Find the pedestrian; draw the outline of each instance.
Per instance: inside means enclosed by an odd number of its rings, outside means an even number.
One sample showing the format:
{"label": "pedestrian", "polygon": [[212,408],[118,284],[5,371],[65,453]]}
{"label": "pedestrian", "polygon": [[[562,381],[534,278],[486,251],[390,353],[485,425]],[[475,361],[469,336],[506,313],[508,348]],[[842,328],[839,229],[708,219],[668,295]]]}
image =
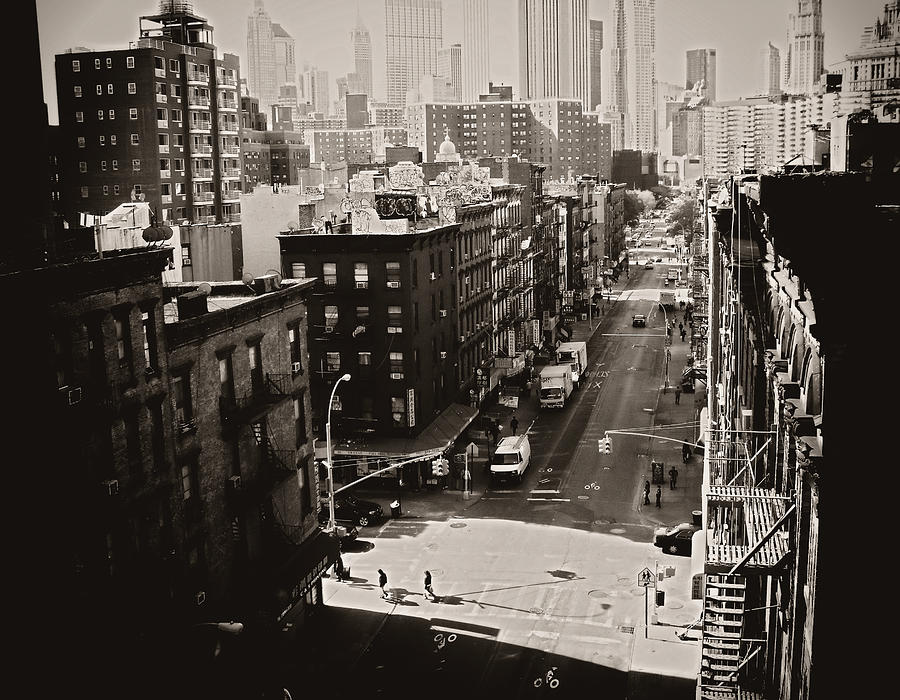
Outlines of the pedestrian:
{"label": "pedestrian", "polygon": [[656,495],[656,506],[657,508],[661,508],[661,486],[657,486]]}
{"label": "pedestrian", "polygon": [[435,600],[435,596],[432,589],[432,575],[427,569],[424,573],[424,582],[425,598],[428,599],[430,595],[430,600]]}
{"label": "pedestrian", "polygon": [[684,327],[682,322],[679,322],[678,324],[679,332],[683,334],[684,332]]}
{"label": "pedestrian", "polygon": [[670,489],[676,489],[676,484],[678,473],[677,469],[673,466],[669,471],[670,483]]}
{"label": "pedestrian", "polygon": [[386,574],[382,569],[378,569],[379,577],[379,585],[382,591],[382,597],[386,600],[389,596],[386,587],[388,580]]}
{"label": "pedestrian", "polygon": [[675,404],[678,405],[680,404],[680,397],[682,390],[680,384],[675,386]]}
{"label": "pedestrian", "polygon": [[690,446],[685,443],[682,448],[683,462],[686,463],[690,460],[692,452]]}
{"label": "pedestrian", "polygon": [[650,481],[646,479],[644,487],[644,505],[650,505],[650,500],[649,496],[651,489]]}
{"label": "pedestrian", "polygon": [[334,571],[336,578],[338,582],[342,581],[344,577],[344,564],[341,556],[339,555],[334,565]]}
{"label": "pedestrian", "polygon": [[513,437],[517,434],[517,430],[519,422],[514,412],[513,414],[510,423]]}
{"label": "pedestrian", "polygon": [[686,331],[683,327],[680,332],[681,337],[681,341],[684,342],[685,340],[686,335]]}
{"label": "pedestrian", "polygon": [[683,311],[685,307],[685,302],[684,300],[680,300],[679,305],[680,310],[682,310]]}

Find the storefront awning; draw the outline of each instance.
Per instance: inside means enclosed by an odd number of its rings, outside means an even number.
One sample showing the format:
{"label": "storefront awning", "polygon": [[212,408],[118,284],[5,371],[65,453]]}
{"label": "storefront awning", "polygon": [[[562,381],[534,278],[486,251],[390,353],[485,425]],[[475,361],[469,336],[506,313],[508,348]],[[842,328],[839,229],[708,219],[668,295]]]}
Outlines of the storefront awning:
{"label": "storefront awning", "polygon": [[298,546],[294,554],[273,574],[277,589],[275,593],[279,609],[279,620],[289,611],[290,607],[303,597],[329,567],[336,561],[339,550],[339,540],[322,531],[318,531]]}
{"label": "storefront awning", "polygon": [[391,459],[408,459],[442,452],[447,450],[478,414],[478,409],[466,405],[453,403],[438,416],[415,438],[392,438],[388,437],[356,438],[335,444],[333,450],[335,455],[367,457],[375,457]]}
{"label": "storefront awning", "polygon": [[563,326],[557,326],[557,333],[567,341],[570,339],[570,335],[567,329]]}

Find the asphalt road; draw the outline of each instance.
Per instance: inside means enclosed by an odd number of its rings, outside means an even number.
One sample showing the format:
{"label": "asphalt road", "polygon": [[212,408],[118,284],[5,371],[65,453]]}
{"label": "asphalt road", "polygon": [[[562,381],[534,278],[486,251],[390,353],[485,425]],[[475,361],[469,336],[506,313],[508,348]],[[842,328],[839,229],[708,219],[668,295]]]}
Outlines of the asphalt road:
{"label": "asphalt road", "polygon": [[[327,606],[310,621],[318,637],[314,652],[290,661],[289,682],[296,692],[324,685],[327,697],[457,698],[467,695],[480,698],[585,697],[587,693],[624,699],[634,633],[645,617],[643,591],[636,586],[636,573],[661,557],[651,543],[653,527],[660,522],[654,511],[644,512],[639,493],[649,470],[650,439],[612,435],[613,454],[599,455],[598,442],[607,428],[643,430],[652,425],[664,379],[665,347],[664,317],[655,303],[667,267],[659,264],[655,270],[633,269],[626,289],[589,341],[589,375],[564,409],[542,409],[528,431],[533,458],[522,484],[492,487],[463,513],[444,521],[388,520],[365,550],[352,554],[350,583],[325,582]],[[432,571],[437,601],[426,600],[420,583],[424,569]],[[377,568],[388,571],[390,599],[382,600],[377,584]],[[645,329],[630,326],[634,312],[649,316]]]}

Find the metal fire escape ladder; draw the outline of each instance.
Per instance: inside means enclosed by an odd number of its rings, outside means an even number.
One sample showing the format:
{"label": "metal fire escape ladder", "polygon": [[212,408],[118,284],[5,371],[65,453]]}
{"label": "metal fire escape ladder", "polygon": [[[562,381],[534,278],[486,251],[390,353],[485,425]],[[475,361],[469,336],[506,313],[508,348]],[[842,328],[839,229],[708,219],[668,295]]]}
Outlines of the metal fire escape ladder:
{"label": "metal fire escape ladder", "polygon": [[747,552],[732,568],[727,575],[733,575],[740,571],[746,564],[775,534],[780,529],[781,525],[791,517],[796,508],[796,504],[791,504],[787,511],[782,515],[756,544],[750,548]]}

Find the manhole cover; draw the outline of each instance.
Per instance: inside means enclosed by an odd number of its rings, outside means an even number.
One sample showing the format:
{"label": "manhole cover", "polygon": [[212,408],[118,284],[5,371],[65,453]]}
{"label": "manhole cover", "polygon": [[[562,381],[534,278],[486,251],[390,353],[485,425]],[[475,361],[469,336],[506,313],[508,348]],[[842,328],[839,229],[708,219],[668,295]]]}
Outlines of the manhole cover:
{"label": "manhole cover", "polygon": [[623,534],[627,531],[626,530],[622,528],[612,528],[610,531],[611,534]]}
{"label": "manhole cover", "polygon": [[578,494],[577,499],[582,500],[589,500],[590,496],[586,495],[579,495]]}
{"label": "manhole cover", "polygon": [[609,597],[609,593],[605,591],[596,589],[589,592],[589,597],[597,599],[603,599]]}
{"label": "manhole cover", "polygon": [[683,608],[683,604],[679,602],[673,602],[666,606],[669,608],[674,610],[681,609]]}
{"label": "manhole cover", "polygon": [[631,582],[633,578],[629,577],[620,577],[616,580],[621,584],[623,583],[627,584]]}
{"label": "manhole cover", "polygon": [[607,520],[602,520],[598,519],[593,521],[593,524],[598,526],[608,524],[611,522]]}
{"label": "manhole cover", "polygon": [[529,612],[535,614],[539,615],[544,613],[543,609],[539,607],[533,607],[529,609]]}
{"label": "manhole cover", "polygon": [[456,522],[455,523],[451,523],[450,526],[452,528],[463,528],[467,527],[467,523]]}
{"label": "manhole cover", "polygon": [[618,626],[618,631],[623,633],[630,634],[634,634],[635,629],[634,626]]}

